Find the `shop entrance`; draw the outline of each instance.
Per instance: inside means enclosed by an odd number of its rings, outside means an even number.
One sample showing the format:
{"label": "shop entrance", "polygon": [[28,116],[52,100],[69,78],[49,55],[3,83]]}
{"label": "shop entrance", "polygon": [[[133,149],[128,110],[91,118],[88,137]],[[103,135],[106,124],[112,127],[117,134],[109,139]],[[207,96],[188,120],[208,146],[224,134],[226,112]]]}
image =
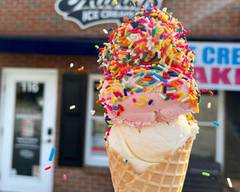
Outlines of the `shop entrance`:
{"label": "shop entrance", "polygon": [[[55,70],[35,69],[3,69],[2,74],[1,115],[1,124],[2,132],[0,140],[0,150],[1,154],[0,171],[1,175],[0,180],[0,191],[9,192],[52,192],[53,186],[53,162],[49,162],[49,153],[54,144],[56,101],[57,73]],[[45,167],[51,165],[51,169],[45,170]]]}

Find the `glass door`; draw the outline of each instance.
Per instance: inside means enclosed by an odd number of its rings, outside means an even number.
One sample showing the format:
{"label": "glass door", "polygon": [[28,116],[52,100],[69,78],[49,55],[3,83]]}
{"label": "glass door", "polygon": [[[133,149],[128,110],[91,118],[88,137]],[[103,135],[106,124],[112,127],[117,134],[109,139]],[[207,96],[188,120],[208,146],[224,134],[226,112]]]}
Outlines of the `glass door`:
{"label": "glass door", "polygon": [[52,192],[52,182],[53,170],[45,171],[43,167],[50,163],[48,160],[49,152],[54,143],[55,114],[56,94],[56,71],[19,69],[5,69],[3,72],[3,100],[2,104],[3,134],[2,154],[1,170],[2,174],[1,181],[0,190],[7,191],[26,192],[39,191]]}
{"label": "glass door", "polygon": [[44,87],[44,83],[37,82],[31,81],[20,81],[16,83],[15,109],[14,126],[14,131],[12,151],[12,157],[11,174],[16,175],[29,176],[38,177],[39,175],[40,156],[41,134],[42,123],[43,119],[43,115]]}

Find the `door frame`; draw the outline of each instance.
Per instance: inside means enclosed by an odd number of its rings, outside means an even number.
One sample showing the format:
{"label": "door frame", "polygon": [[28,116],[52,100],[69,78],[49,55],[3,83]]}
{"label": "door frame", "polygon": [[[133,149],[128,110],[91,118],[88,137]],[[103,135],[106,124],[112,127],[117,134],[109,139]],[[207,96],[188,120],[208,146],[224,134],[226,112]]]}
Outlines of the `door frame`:
{"label": "door frame", "polygon": [[223,91],[218,91],[218,110],[217,117],[218,121],[220,124],[216,129],[216,149],[215,160],[219,163],[221,164],[221,169],[223,172],[224,168],[225,161],[224,157],[225,151],[225,92]]}
{"label": "door frame", "polygon": [[[7,100],[6,89],[7,83],[9,76],[14,75],[19,75],[21,80],[22,74],[30,74],[28,75],[37,74],[38,78],[42,75],[49,75],[42,80],[47,82],[50,87],[51,93],[44,92],[44,97],[50,98],[48,101],[44,100],[44,106],[46,106],[45,110],[49,113],[51,113],[52,118],[50,120],[47,118],[47,114],[43,114],[43,121],[42,126],[49,126],[53,129],[51,137],[52,142],[48,145],[54,146],[55,144],[56,121],[57,109],[57,90],[58,74],[57,69],[30,68],[2,68],[1,75],[1,89],[0,96],[1,94],[0,103],[0,156],[3,157],[4,149],[4,136],[4,132],[6,132],[4,129],[4,124],[6,120],[6,114],[8,106],[4,105],[5,101]],[[45,175],[49,181],[48,186],[50,187],[49,192],[53,192],[54,176],[54,166],[52,166],[51,170]],[[47,160],[41,160],[44,149],[40,153],[40,165],[42,165],[40,172],[40,175],[43,176],[44,166],[46,166]],[[0,190],[2,190],[2,186],[3,180],[2,176],[3,170],[2,171],[4,158],[0,158]],[[41,137],[43,143],[46,139],[46,135],[43,135],[43,128],[41,131],[42,136]],[[46,104],[50,102],[52,103],[53,108],[47,106]],[[16,90],[13,90],[10,92],[15,93]],[[51,97],[48,95],[45,94],[51,94]],[[51,162],[52,165],[55,162]],[[50,146],[48,151],[50,151]],[[16,102],[14,99],[14,103]],[[31,79],[31,77],[28,78]],[[7,147],[13,147],[12,146]],[[42,143],[41,146],[42,148]],[[35,178],[30,178],[33,179]]]}

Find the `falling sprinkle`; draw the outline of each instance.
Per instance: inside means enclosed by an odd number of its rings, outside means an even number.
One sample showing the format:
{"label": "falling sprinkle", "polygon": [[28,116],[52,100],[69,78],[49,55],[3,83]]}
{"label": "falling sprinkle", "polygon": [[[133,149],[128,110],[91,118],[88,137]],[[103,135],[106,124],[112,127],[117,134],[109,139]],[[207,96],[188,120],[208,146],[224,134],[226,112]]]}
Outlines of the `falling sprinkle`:
{"label": "falling sprinkle", "polygon": [[51,166],[47,166],[47,168],[46,166],[44,170],[46,171],[51,169]]}
{"label": "falling sprinkle", "polygon": [[55,149],[56,148],[52,147],[49,157],[49,161],[52,161],[54,157],[55,153]]}
{"label": "falling sprinkle", "polygon": [[79,71],[84,71],[84,66],[82,66],[77,69]]}
{"label": "falling sprinkle", "polygon": [[211,102],[208,102],[207,107],[209,110],[211,107]]}
{"label": "falling sprinkle", "polygon": [[217,121],[213,121],[212,124],[212,126],[219,126],[221,124]]}
{"label": "falling sprinkle", "polygon": [[77,107],[74,105],[72,105],[68,108],[71,110],[75,109]]}
{"label": "falling sprinkle", "polygon": [[63,181],[66,181],[64,182],[68,181],[68,176],[66,174],[62,174],[62,177]]}
{"label": "falling sprinkle", "polygon": [[167,12],[167,8],[165,6],[162,10],[165,12]]}
{"label": "falling sprinkle", "polygon": [[210,173],[206,172],[202,172],[202,176],[204,176],[209,177],[210,175]]}
{"label": "falling sprinkle", "polygon": [[91,115],[95,115],[96,111],[94,110],[92,110],[90,111]]}
{"label": "falling sprinkle", "polygon": [[70,65],[70,68],[73,68],[74,67],[74,63],[70,63],[69,67]]}
{"label": "falling sprinkle", "polygon": [[103,31],[105,34],[108,34],[108,30],[104,28]]}
{"label": "falling sprinkle", "polygon": [[227,178],[227,181],[229,188],[233,188],[233,186],[230,178]]}
{"label": "falling sprinkle", "polygon": [[96,47],[94,48],[99,49],[99,46],[97,45],[94,46]]}

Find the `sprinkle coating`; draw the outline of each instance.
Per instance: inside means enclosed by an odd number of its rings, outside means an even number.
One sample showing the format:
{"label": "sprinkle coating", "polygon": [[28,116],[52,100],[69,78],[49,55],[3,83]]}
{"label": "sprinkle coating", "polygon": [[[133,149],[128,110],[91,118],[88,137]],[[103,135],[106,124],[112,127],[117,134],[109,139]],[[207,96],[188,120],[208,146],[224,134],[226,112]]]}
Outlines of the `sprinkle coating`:
{"label": "sprinkle coating", "polygon": [[139,107],[149,106],[150,108],[155,102],[151,95],[153,93],[163,100],[172,100],[185,105],[191,112],[198,112],[199,108],[199,102],[200,92],[193,77],[194,72],[193,67],[194,54],[190,49],[185,35],[190,32],[184,29],[181,23],[168,12],[166,8],[160,10],[153,6],[146,8],[141,8],[132,19],[125,18],[123,23],[115,30],[111,31],[108,42],[104,43],[104,47],[99,49],[99,69],[103,71],[105,78],[101,80],[99,88],[100,90],[99,100],[107,110],[118,116],[125,110],[122,104],[130,97],[133,104]]}

